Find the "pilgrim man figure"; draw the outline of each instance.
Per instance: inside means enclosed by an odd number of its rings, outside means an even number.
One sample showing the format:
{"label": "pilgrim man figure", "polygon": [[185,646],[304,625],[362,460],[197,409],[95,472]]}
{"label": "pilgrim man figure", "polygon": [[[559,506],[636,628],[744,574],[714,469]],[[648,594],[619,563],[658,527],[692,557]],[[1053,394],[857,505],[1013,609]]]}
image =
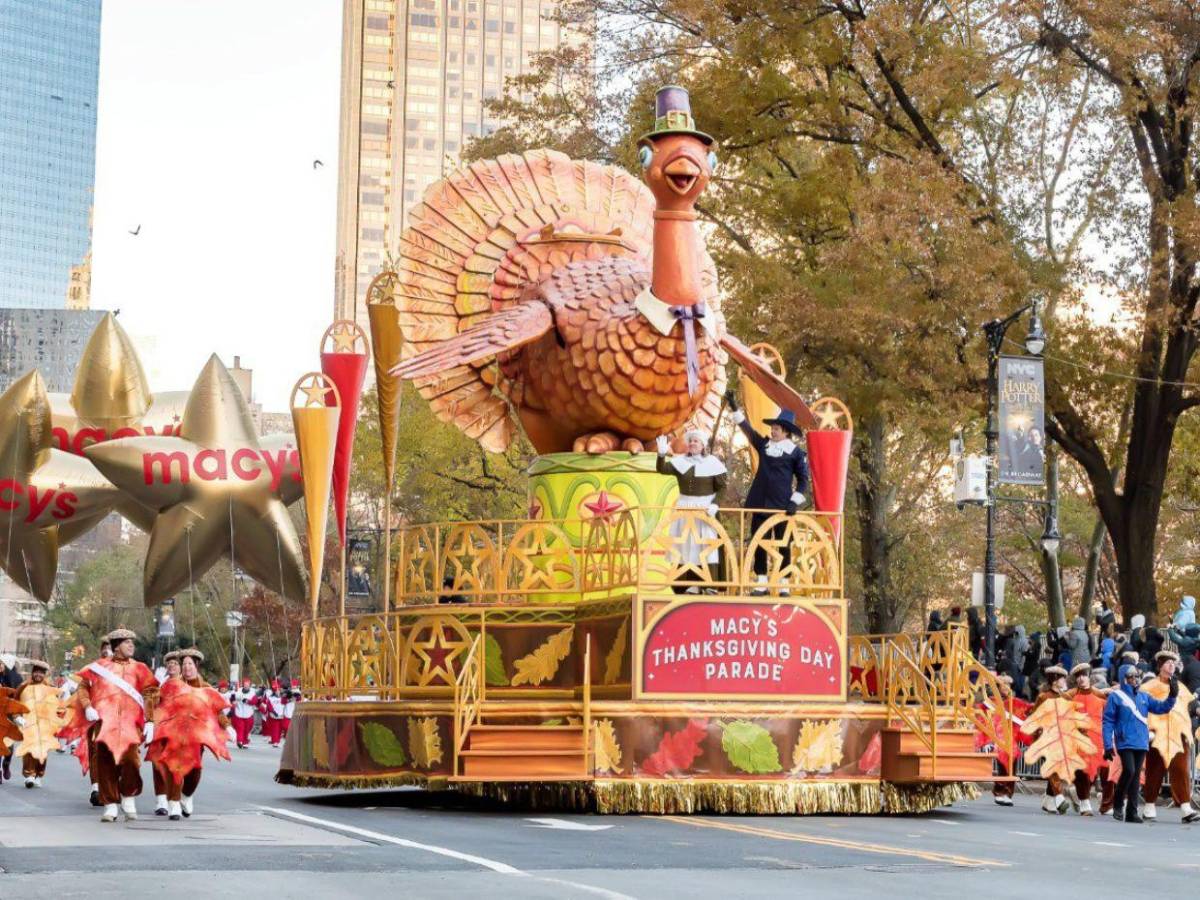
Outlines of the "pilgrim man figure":
{"label": "pilgrim man figure", "polygon": [[[757,470],[745,501],[745,508],[758,511],[751,515],[750,536],[756,535],[762,525],[778,511],[793,515],[805,501],[809,478],[807,455],[793,440],[803,434],[791,410],[783,410],[777,418],[763,420],[770,428],[769,436],[763,436],[753,429],[740,409],[733,390],[726,393],[726,401],[733,414],[733,419],[740,427],[758,456]],[[757,583],[751,594],[758,596],[767,594],[769,563],[767,551],[761,546],[755,550],[753,567]],[[792,560],[790,546],[785,545],[780,548],[781,568],[786,569]],[[784,527],[776,524],[771,530],[773,538],[782,538]],[[779,592],[786,596],[790,591],[784,586]]]}

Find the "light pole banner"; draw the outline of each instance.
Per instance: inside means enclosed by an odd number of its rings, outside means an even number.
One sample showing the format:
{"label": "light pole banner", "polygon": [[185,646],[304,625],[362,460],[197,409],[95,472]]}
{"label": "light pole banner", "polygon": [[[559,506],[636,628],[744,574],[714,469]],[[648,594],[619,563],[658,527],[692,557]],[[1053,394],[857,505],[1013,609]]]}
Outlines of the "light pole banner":
{"label": "light pole banner", "polygon": [[1045,447],[1044,413],[1045,399],[1044,364],[1041,358],[1001,356],[998,363],[999,482],[1009,484],[1044,485]]}

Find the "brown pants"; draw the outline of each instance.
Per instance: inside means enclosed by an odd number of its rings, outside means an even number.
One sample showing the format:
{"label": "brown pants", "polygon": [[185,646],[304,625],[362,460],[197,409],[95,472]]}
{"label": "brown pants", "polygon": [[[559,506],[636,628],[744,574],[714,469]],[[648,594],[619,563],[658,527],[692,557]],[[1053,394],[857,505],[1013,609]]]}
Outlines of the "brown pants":
{"label": "brown pants", "polygon": [[45,775],[47,760],[38,761],[32,754],[23,756],[22,772],[24,777],[28,778],[33,777],[41,777]]}
{"label": "brown pants", "polygon": [[1051,774],[1047,776],[1046,796],[1057,796],[1064,793],[1064,787],[1062,778],[1056,774]]}
{"label": "brown pants", "polygon": [[[994,782],[992,792],[994,797],[1002,798],[1006,797],[1011,799],[1014,795],[1015,791],[1015,781],[1005,781],[1003,782]],[[1001,763],[997,763],[1001,775],[1006,776],[1010,774],[1009,770]]]}
{"label": "brown pants", "polygon": [[1191,780],[1187,765],[1188,753],[1175,754],[1169,765],[1164,765],[1161,755],[1156,749],[1150,749],[1147,755],[1143,798],[1146,803],[1156,803],[1160,793],[1165,774],[1169,772],[1171,796],[1177,806],[1190,802],[1191,790]]}
{"label": "brown pants", "polygon": [[141,760],[137,746],[131,747],[118,763],[113,757],[112,753],[106,745],[97,743],[95,747],[96,768],[93,775],[98,785],[101,804],[117,804],[121,798],[139,796],[143,787],[140,771]]}
{"label": "brown pants", "polygon": [[1108,780],[1108,767],[1102,767],[1097,770],[1095,782],[1083,771],[1076,771],[1073,781],[1079,800],[1090,800],[1092,789],[1095,784],[1099,783],[1101,790],[1101,804],[1100,809],[1102,813],[1111,809],[1113,803],[1114,785]]}
{"label": "brown pants", "polygon": [[177,780],[173,774],[163,766],[156,763],[154,769],[156,783],[161,779],[165,789],[161,792],[166,794],[169,801],[179,801],[183,795],[194,796],[200,781],[202,770],[198,767],[187,773],[182,780]]}
{"label": "brown pants", "polygon": [[152,766],[152,776],[154,793],[156,797],[166,795],[167,793],[166,781],[162,769],[159,764],[155,763]]}
{"label": "brown pants", "polygon": [[96,753],[96,737],[100,729],[101,722],[97,722],[92,724],[86,733],[88,767],[88,771],[93,782],[98,784]]}

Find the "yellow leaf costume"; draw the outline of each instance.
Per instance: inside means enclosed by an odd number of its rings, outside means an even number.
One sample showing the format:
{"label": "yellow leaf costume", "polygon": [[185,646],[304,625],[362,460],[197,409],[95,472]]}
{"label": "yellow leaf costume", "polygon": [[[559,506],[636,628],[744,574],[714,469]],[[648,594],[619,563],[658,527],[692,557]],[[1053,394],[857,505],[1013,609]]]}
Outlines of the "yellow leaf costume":
{"label": "yellow leaf costume", "polygon": [[64,711],[57,688],[44,682],[40,684],[27,683],[20,691],[17,699],[29,708],[29,713],[25,714],[20,745],[15,749],[18,755],[30,755],[40,762],[45,762],[50,751],[59,749],[56,733],[63,725]]}
{"label": "yellow leaf costume", "polygon": [[[1158,751],[1164,763],[1169,764],[1176,755],[1187,751],[1191,729],[1191,724],[1188,708],[1196,696],[1184,685],[1179,682],[1179,689],[1175,704],[1168,714],[1150,714],[1147,718],[1152,737],[1150,747]],[[1166,700],[1170,688],[1169,684],[1157,678],[1141,686],[1141,690],[1158,700]]]}
{"label": "yellow leaf costume", "polygon": [[1087,769],[1088,758],[1098,750],[1087,735],[1091,724],[1090,716],[1078,709],[1071,700],[1063,698],[1045,700],[1027,717],[1022,728],[1028,734],[1038,733],[1037,739],[1025,751],[1024,760],[1032,765],[1042,758],[1041,774],[1044,779],[1055,773],[1064,780],[1072,779],[1076,771]]}
{"label": "yellow leaf costume", "polygon": [[410,755],[417,766],[428,769],[443,759],[443,753],[440,737],[438,730],[438,720],[433,717],[428,718],[409,718],[409,747]]}

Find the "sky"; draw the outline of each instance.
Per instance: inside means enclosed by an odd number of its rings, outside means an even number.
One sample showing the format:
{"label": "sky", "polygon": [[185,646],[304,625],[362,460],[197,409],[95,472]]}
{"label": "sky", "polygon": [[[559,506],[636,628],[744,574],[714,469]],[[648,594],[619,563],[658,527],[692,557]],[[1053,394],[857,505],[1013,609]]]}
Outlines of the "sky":
{"label": "sky", "polygon": [[133,338],[154,391],[189,390],[209,355],[216,352],[228,366],[236,354],[254,373],[253,397],[268,411],[287,411],[292,386],[301,374],[319,367],[319,340],[333,317],[341,15],[339,0],[103,0],[93,248],[92,308],[121,310],[119,321]]}

